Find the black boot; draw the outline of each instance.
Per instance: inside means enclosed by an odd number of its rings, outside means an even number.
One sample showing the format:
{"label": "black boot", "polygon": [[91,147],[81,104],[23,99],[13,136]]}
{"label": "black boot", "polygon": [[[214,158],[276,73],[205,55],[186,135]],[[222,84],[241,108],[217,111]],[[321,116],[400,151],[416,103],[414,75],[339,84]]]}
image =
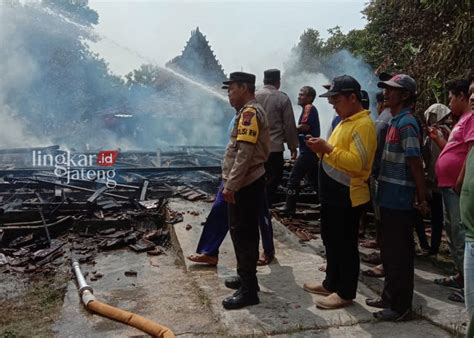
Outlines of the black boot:
{"label": "black boot", "polygon": [[232,296],[228,297],[221,302],[224,308],[229,310],[234,309],[239,309],[247,306],[259,304],[259,300],[257,292],[253,292],[245,291],[239,288]]}
{"label": "black boot", "polygon": [[[230,289],[233,289],[238,290],[241,286],[241,281],[239,276],[231,276],[233,277],[226,278],[225,281],[225,286]],[[260,288],[258,284],[257,285],[257,291],[260,291]]]}
{"label": "black boot", "polygon": [[236,290],[240,288],[241,286],[241,281],[239,276],[231,276],[233,277],[226,278],[225,281],[225,286],[230,289],[234,289]]}

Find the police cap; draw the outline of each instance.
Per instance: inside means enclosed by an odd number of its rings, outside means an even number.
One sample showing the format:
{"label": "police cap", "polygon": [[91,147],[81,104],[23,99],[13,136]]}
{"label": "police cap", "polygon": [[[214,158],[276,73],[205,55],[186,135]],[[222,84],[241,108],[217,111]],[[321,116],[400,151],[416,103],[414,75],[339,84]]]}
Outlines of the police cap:
{"label": "police cap", "polygon": [[247,73],[243,72],[232,72],[234,73],[230,73],[229,78],[228,80],[223,82],[224,85],[223,88],[235,82],[243,83],[247,83],[255,85],[256,78],[254,74]]}
{"label": "police cap", "polygon": [[264,81],[276,81],[280,80],[280,70],[278,69],[269,69],[264,71]]}

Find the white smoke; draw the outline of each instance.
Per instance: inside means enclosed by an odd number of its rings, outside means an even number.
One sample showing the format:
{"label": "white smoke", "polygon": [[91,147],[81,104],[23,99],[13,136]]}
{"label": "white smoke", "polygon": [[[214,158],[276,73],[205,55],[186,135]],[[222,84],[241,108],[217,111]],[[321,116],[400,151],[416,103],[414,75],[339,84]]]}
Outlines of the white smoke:
{"label": "white smoke", "polygon": [[297,105],[297,99],[300,88],[304,86],[312,86],[316,91],[316,97],[313,104],[318,110],[321,129],[321,137],[325,138],[329,126],[335,114],[333,107],[327,102],[327,99],[318,97],[321,93],[326,91],[322,86],[331,82],[327,77],[320,73],[302,73],[297,75],[291,75],[282,79],[282,91],[286,92],[290,98],[293,104],[293,108],[295,115],[295,120],[298,121],[302,108]]}
{"label": "white smoke", "polygon": [[45,139],[39,139],[28,132],[25,127],[25,124],[20,117],[7,106],[2,104],[0,100],[0,148],[10,148],[38,146],[46,146],[52,143]]}
{"label": "white smoke", "polygon": [[295,51],[285,65],[289,71],[282,79],[282,90],[287,92],[293,104],[295,112],[295,119],[298,119],[302,109],[296,105],[298,92],[301,87],[308,85],[314,88],[317,94],[314,104],[318,110],[321,127],[321,137],[325,138],[331,122],[335,115],[335,111],[326,98],[319,98],[319,94],[328,91],[321,86],[332,83],[332,78],[338,76],[346,74],[355,78],[360,84],[362,89],[369,93],[370,101],[370,109],[374,119],[376,112],[376,93],[381,90],[377,86],[378,79],[373,70],[366,62],[354,56],[348,50],[341,50],[332,55],[323,62],[320,63],[314,58],[314,64],[322,64],[320,72],[295,71],[295,70],[305,68],[298,64],[299,60],[298,56]]}
{"label": "white smoke", "polygon": [[4,50],[1,54],[0,71],[0,147],[22,147],[36,145],[46,145],[51,143],[46,139],[40,139],[32,135],[26,128],[26,124],[20,115],[9,106],[6,102],[7,97],[13,93],[27,90],[37,73],[38,69],[37,65],[31,56],[23,52],[22,43],[22,39],[13,39],[14,33],[17,28],[13,19],[8,19],[12,14],[5,4],[0,4],[0,20],[1,24],[0,35],[0,46],[8,46],[8,52]]}

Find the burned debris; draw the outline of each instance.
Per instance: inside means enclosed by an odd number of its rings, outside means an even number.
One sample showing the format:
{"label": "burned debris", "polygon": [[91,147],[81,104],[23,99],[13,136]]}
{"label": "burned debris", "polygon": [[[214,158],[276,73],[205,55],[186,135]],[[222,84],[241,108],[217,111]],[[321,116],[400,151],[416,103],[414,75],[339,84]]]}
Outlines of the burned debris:
{"label": "burned debris", "polygon": [[[114,171],[114,185],[109,185],[106,179],[92,176],[77,178],[56,175],[57,163],[54,159],[73,158],[78,154],[64,151],[55,147],[1,150],[0,155],[0,268],[2,272],[35,273],[53,271],[67,259],[72,257],[81,263],[93,263],[96,252],[126,248],[141,253],[157,256],[164,253],[170,237],[167,225],[181,221],[183,216],[167,209],[167,199],[174,196],[190,200],[211,200],[219,178],[220,165],[219,154],[223,149],[216,148],[180,147],[169,151],[145,152],[120,152],[113,167],[95,165],[82,168],[75,167],[67,169],[94,171],[97,167]],[[30,158],[33,151],[37,154],[48,155],[45,159],[53,159],[49,166],[33,167]],[[100,273],[90,277],[100,279]]]}

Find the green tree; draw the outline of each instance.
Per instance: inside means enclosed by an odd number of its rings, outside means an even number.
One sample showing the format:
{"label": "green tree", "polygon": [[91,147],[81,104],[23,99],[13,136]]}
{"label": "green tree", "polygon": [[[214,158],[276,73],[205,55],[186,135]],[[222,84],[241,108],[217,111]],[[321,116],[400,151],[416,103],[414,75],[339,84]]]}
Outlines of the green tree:
{"label": "green tree", "polygon": [[473,35],[473,19],[472,2],[468,0],[373,0],[368,3],[363,11],[368,23],[363,29],[350,31],[345,35],[338,26],[328,30],[330,37],[325,41],[321,40],[317,31],[309,29],[302,34],[299,43],[294,49],[298,54],[298,62],[302,64],[300,68],[304,70],[324,72],[331,65],[325,65],[324,60],[333,53],[345,49],[371,65],[375,73],[384,71],[409,74],[417,80],[419,94],[417,107],[421,111],[434,102],[446,103],[447,99],[444,85],[450,79],[467,77],[472,71],[474,63],[472,56],[474,52]]}
{"label": "green tree", "polygon": [[62,14],[73,21],[85,25],[90,26],[98,24],[99,17],[97,12],[88,6],[88,0],[42,0],[42,4],[46,7],[48,7],[57,12]]}

